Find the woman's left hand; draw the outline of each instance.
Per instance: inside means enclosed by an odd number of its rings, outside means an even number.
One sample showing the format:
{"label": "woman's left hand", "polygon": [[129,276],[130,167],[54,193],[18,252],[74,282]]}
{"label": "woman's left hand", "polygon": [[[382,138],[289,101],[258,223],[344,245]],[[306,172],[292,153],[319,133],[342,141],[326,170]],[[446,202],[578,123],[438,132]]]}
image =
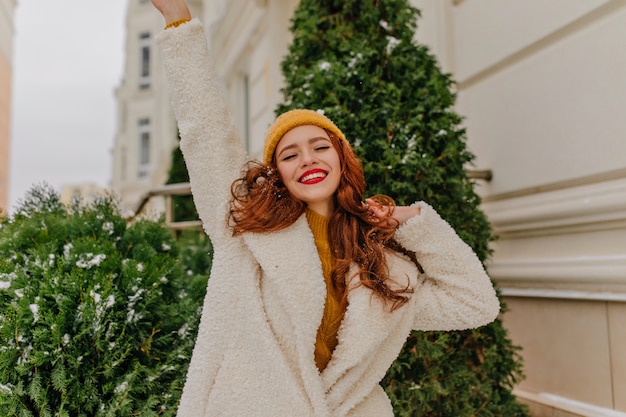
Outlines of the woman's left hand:
{"label": "woman's left hand", "polygon": [[419,206],[389,206],[383,205],[371,198],[365,200],[367,204],[369,212],[374,216],[381,220],[391,218],[398,224],[387,224],[387,226],[399,226],[403,224],[408,220],[413,217],[420,214],[420,210]]}

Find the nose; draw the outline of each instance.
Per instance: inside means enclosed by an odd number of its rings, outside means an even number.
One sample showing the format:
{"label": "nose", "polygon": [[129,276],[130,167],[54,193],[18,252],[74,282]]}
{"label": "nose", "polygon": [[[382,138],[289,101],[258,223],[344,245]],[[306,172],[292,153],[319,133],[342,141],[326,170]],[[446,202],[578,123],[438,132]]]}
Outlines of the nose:
{"label": "nose", "polygon": [[306,166],[317,163],[317,160],[314,153],[313,152],[309,150],[305,150],[302,154],[301,164],[302,166]]}

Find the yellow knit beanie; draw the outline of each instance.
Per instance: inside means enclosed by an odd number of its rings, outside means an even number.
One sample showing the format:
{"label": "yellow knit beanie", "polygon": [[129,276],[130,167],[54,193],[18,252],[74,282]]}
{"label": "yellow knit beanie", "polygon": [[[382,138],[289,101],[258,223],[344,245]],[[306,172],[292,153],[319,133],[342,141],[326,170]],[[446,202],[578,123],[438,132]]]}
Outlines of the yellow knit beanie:
{"label": "yellow knit beanie", "polygon": [[348,143],[345,136],[337,126],[328,118],[322,114],[312,110],[302,109],[294,109],[286,112],[280,115],[269,129],[265,139],[264,150],[264,165],[271,165],[274,152],[279,141],[289,130],[296,127],[306,125],[314,125],[333,132],[335,135]]}

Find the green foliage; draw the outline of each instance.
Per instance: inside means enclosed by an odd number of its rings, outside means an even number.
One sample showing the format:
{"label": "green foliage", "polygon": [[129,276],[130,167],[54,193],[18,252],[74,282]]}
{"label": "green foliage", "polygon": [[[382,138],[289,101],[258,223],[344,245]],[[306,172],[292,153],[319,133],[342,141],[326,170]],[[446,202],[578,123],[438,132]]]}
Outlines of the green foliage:
{"label": "green foliage", "polygon": [[[70,207],[62,206],[57,195],[49,186],[37,186],[31,190],[12,218],[2,219],[0,223],[0,416],[174,416],[180,396],[193,346],[208,274],[208,262],[191,262],[192,256],[182,250],[161,221],[139,221],[129,226],[110,197],[104,198],[90,205],[75,203]],[[198,243],[206,250],[210,249],[205,243]]]}
{"label": "green foliage", "polygon": [[293,19],[294,40],[282,66],[287,81],[283,91],[286,103],[278,107],[278,113],[293,108],[309,108],[321,110],[345,132],[363,162],[369,194],[389,194],[399,205],[421,200],[428,201],[457,229],[463,239],[470,242],[481,259],[487,259],[491,231],[487,218],[477,209],[480,201],[464,171],[473,158],[464,141],[465,130],[460,126],[461,118],[453,109],[455,97],[451,90],[453,83],[449,75],[442,73],[435,59],[424,46],[417,45],[413,40],[417,12],[404,0],[334,2],[302,0]]}
{"label": "green foliage", "polygon": [[[173,211],[174,221],[190,221],[200,219],[196,209],[191,195],[184,195],[182,196],[172,196]],[[172,150],[170,167],[166,184],[185,183],[189,183],[189,178],[182,152],[178,146]]]}
{"label": "green foliage", "polygon": [[487,327],[460,332],[415,332],[408,340],[400,357],[390,369],[383,383],[396,409],[396,414],[400,416],[484,416],[519,417],[528,415],[525,406],[517,402],[511,391],[520,380],[522,371],[518,348],[512,346],[500,321],[498,321]]}
{"label": "green foliage", "polygon": [[[454,82],[448,74],[444,74],[428,49],[414,41],[418,11],[410,6],[407,0],[301,0],[292,20],[293,42],[281,66],[286,82],[283,91],[286,102],[278,106],[277,114],[293,108],[308,108],[322,111],[342,129],[363,162],[369,194],[388,194],[400,205],[422,200],[429,202],[484,261],[490,255],[489,242],[494,239],[489,222],[479,208],[480,199],[465,171],[474,158],[466,147],[462,118],[453,109],[455,101]],[[414,332],[383,382],[392,400],[396,414],[400,416],[524,416],[526,412],[511,394],[512,386],[522,378],[522,368],[518,348],[512,344],[498,319],[487,327],[465,332]]]}

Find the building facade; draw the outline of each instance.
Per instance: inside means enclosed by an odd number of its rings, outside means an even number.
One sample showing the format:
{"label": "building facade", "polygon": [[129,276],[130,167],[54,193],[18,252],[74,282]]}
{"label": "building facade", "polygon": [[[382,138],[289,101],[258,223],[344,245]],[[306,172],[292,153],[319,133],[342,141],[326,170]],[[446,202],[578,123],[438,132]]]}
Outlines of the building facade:
{"label": "building facade", "polygon": [[477,168],[493,170],[493,181],[481,184],[482,205],[499,237],[488,269],[502,291],[509,309],[502,318],[514,342],[523,347],[526,377],[516,390],[518,397],[530,403],[534,416],[626,416],[626,139],[626,128],[619,115],[626,106],[626,2],[606,0],[560,1],[525,0],[521,1],[459,0],[438,3],[422,0],[417,4],[423,11],[423,32],[417,37],[430,43],[458,84],[458,112],[466,118],[469,148],[475,153]]}
{"label": "building facade", "polygon": [[74,201],[79,201],[83,204],[90,204],[96,201],[98,198],[107,196],[109,194],[108,190],[94,183],[80,183],[82,184],[68,185],[61,187],[60,192],[60,200],[62,204],[71,205]]}
{"label": "building facade", "polygon": [[291,16],[299,2],[295,0],[229,0],[205,0],[202,21],[206,22],[208,41],[216,63],[218,73],[222,76],[225,98],[229,104],[244,143],[251,157],[260,158],[266,131],[275,118],[274,110],[282,97],[280,91],[283,81],[280,65],[282,58],[287,52],[291,37],[289,29]]}
{"label": "building facade", "polygon": [[12,89],[12,79],[14,32],[14,12],[16,4],[16,0],[0,0],[0,214],[8,212],[8,201],[10,146],[11,95]]}
{"label": "building facade", "polygon": [[[457,112],[465,118],[469,149],[476,155],[475,168],[492,170],[493,180],[478,183],[484,209],[499,237],[487,268],[501,290],[508,308],[502,317],[514,343],[522,346],[526,378],[516,389],[517,396],[530,405],[534,417],[626,416],[626,203],[626,128],[621,114],[626,105],[626,2],[622,0],[441,0],[411,0],[422,11],[416,40],[429,46],[443,67],[457,82]],[[265,134],[281,96],[282,77],[279,66],[290,41],[290,18],[299,0],[204,0],[194,4],[194,14],[202,18],[224,88],[224,93],[251,157],[260,155]],[[176,129],[168,105],[161,68],[155,55],[150,72],[150,88],[141,89],[143,34],[162,30],[162,20],[150,10],[148,1],[130,0],[128,22],[129,44],[125,80],[117,91],[120,123],[114,153],[114,187],[132,200],[152,184],[163,184],[170,150],[175,145]],[[144,131],[150,132],[149,157],[144,158]]]}
{"label": "building facade", "polygon": [[[116,130],[112,152],[112,173],[110,185],[111,190],[119,197],[123,214],[132,214],[139,204],[141,199],[149,190],[166,182],[171,159],[171,152],[177,145],[177,127],[171,109],[164,73],[157,50],[154,45],[154,36],[163,29],[164,23],[162,16],[152,5],[150,0],[129,0],[126,19],[126,43],[125,61],[122,80],[115,92],[117,112]],[[163,211],[162,201],[154,200],[145,210],[160,213]],[[201,1],[190,2],[195,15],[200,15],[202,6]]]}

